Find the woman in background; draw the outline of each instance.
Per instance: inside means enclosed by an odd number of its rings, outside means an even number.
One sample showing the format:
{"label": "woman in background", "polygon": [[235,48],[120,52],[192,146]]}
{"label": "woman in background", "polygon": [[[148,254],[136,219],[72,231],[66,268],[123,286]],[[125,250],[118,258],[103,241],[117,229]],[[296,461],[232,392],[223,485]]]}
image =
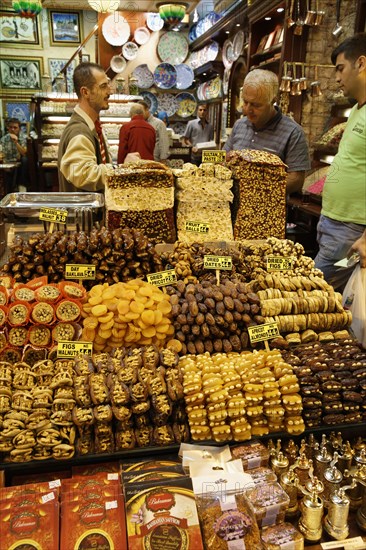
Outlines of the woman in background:
{"label": "woman in background", "polygon": [[167,114],[168,113],[164,111],[160,111],[159,113],[158,111],[157,118],[158,118],[164,122],[167,128],[169,125],[169,119]]}

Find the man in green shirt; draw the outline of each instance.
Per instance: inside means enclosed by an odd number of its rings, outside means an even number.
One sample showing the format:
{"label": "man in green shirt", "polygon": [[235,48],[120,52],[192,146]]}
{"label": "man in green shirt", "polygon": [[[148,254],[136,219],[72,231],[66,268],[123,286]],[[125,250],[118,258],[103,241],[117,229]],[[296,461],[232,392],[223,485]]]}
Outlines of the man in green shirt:
{"label": "man in green shirt", "polygon": [[338,290],[342,291],[351,273],[353,268],[336,268],[334,263],[356,251],[359,255],[361,268],[366,268],[366,33],[359,33],[347,39],[335,48],[331,57],[336,69],[336,79],[345,95],[358,101],[352,109],[336,155],[329,170],[323,190],[322,211],[318,226],[318,234],[319,252],[315,259],[316,267],[322,270],[327,281]]}

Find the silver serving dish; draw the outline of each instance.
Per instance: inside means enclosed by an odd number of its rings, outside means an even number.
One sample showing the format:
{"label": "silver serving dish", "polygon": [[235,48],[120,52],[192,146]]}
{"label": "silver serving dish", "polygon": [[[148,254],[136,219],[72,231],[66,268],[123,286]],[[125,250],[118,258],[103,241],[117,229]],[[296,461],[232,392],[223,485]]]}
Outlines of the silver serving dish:
{"label": "silver serving dish", "polygon": [[[49,193],[11,193],[5,196],[0,202],[0,257],[12,242],[15,236],[19,235],[26,239],[32,234],[38,232],[46,232],[54,230],[69,231],[81,230],[89,232],[96,222],[103,224],[104,218],[104,195],[99,193],[82,192],[70,193],[55,192]],[[66,224],[60,224],[41,221],[39,217],[41,208],[53,208],[68,211]]]}

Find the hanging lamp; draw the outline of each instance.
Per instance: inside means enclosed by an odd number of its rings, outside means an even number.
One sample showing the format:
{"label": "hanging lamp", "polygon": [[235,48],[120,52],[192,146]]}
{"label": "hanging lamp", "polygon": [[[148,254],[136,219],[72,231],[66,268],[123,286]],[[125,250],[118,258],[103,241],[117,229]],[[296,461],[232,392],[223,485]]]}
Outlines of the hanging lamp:
{"label": "hanging lamp", "polygon": [[14,11],[22,17],[29,18],[34,18],[41,12],[42,8],[41,0],[35,0],[31,1],[23,0],[13,0],[12,5]]}
{"label": "hanging lamp", "polygon": [[176,3],[162,2],[156,5],[159,10],[159,14],[161,18],[167,26],[172,26],[176,25],[182,21],[185,16],[186,12],[187,4],[183,3]]}
{"label": "hanging lamp", "polygon": [[88,0],[88,3],[91,8],[96,11],[100,13],[109,13],[117,11],[119,8],[119,0]]}

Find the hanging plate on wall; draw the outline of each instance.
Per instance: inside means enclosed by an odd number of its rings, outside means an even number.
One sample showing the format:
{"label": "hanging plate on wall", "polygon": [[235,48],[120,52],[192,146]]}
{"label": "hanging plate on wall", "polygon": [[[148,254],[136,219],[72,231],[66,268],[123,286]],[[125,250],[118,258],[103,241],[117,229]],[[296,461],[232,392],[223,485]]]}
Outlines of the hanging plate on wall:
{"label": "hanging plate on wall", "polygon": [[137,84],[139,88],[146,89],[150,88],[154,83],[154,77],[152,73],[149,69],[147,64],[142,64],[138,66],[133,70],[133,76],[138,79],[137,80]]}
{"label": "hanging plate on wall", "polygon": [[146,22],[147,26],[150,30],[154,32],[159,31],[163,28],[164,24],[163,20],[158,13],[149,12],[147,15]]}
{"label": "hanging plate on wall", "polygon": [[114,46],[121,46],[127,42],[129,38],[130,34],[130,27],[128,23],[125,18],[119,16],[117,22],[115,18],[115,14],[111,14],[103,21],[102,28],[102,33],[106,41],[110,44]]}
{"label": "hanging plate on wall", "polygon": [[156,96],[152,93],[147,91],[142,91],[140,94],[143,98],[149,105],[149,110],[152,115],[154,115],[158,110],[158,100]]}
{"label": "hanging plate on wall", "polygon": [[157,50],[159,56],[163,62],[170,63],[174,65],[179,64],[184,62],[187,57],[189,50],[189,45],[187,40],[184,35],[174,31],[170,31],[162,35],[159,41]]}
{"label": "hanging plate on wall", "polygon": [[135,30],[134,34],[134,38],[137,44],[142,45],[146,44],[149,40],[150,38],[150,34],[149,30],[145,27],[140,27]]}
{"label": "hanging plate on wall", "polygon": [[127,60],[131,60],[135,59],[138,53],[139,48],[136,43],[132,42],[128,42],[123,45],[122,49],[122,53],[125,59]]}
{"label": "hanging plate on wall", "polygon": [[196,98],[191,94],[187,92],[182,92],[176,96],[176,101],[178,102],[178,106],[176,114],[182,117],[182,118],[186,118],[194,114],[197,106]]}
{"label": "hanging plate on wall", "polygon": [[175,68],[177,73],[177,77],[176,88],[182,90],[186,89],[190,87],[194,79],[194,73],[190,66],[182,63],[182,64],[175,65]]}
{"label": "hanging plate on wall", "polygon": [[165,111],[169,117],[173,116],[177,110],[178,106],[178,103],[175,96],[172,94],[168,93],[158,94],[158,110],[161,111]]}
{"label": "hanging plate on wall", "polygon": [[233,39],[233,52],[235,60],[237,60],[241,54],[243,49],[245,37],[244,32],[243,30],[239,30],[235,35]]}
{"label": "hanging plate on wall", "polygon": [[153,77],[155,83],[159,88],[164,89],[168,89],[172,88],[176,85],[177,79],[177,72],[174,66],[169,63],[160,63],[155,69]]}

